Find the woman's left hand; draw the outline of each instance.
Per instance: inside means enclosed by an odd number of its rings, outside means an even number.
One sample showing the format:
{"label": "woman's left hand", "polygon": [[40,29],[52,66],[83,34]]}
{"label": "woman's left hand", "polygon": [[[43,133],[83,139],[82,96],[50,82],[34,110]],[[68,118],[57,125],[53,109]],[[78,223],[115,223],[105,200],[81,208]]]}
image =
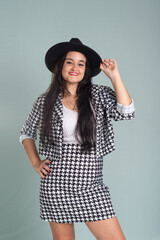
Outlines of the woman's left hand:
{"label": "woman's left hand", "polygon": [[118,74],[119,76],[119,73],[117,63],[114,59],[102,59],[102,63],[100,63],[100,69],[111,79],[117,76]]}

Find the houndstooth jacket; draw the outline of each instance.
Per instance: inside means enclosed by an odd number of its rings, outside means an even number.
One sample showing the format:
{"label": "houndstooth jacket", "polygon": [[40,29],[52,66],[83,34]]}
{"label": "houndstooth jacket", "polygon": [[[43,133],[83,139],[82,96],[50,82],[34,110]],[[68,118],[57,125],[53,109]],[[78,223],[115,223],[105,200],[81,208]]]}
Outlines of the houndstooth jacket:
{"label": "houndstooth jacket", "polygon": [[[115,150],[114,137],[113,127],[112,123],[112,119],[116,121],[123,120],[128,120],[134,118],[135,114],[135,110],[133,100],[132,101],[132,106],[124,106],[118,103],[117,102],[115,93],[110,87],[96,84],[92,84],[91,93],[91,104],[94,109],[95,114],[96,118],[96,153],[97,157],[103,156]],[[52,119],[54,119],[54,123],[52,126],[51,132],[54,143],[52,145],[46,138],[44,144],[39,139],[39,154],[43,155],[49,159],[56,158],[58,159],[62,154],[63,132],[63,114],[62,93],[59,93],[58,98],[57,98],[54,111],[52,115]],[[32,109],[27,118],[20,132],[21,136],[24,135],[35,140],[37,139],[37,131],[41,132],[42,117],[45,95],[40,95],[37,99],[33,105]]]}

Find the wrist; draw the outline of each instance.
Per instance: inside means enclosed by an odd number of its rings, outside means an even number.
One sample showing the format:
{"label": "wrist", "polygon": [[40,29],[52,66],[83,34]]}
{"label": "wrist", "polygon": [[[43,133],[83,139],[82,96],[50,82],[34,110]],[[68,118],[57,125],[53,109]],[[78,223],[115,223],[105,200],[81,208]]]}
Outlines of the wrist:
{"label": "wrist", "polygon": [[38,165],[41,161],[41,159],[40,158],[36,158],[31,160],[30,158],[32,166],[33,167],[37,166],[37,163]]}
{"label": "wrist", "polygon": [[118,83],[122,82],[122,81],[121,77],[119,73],[112,75],[112,77],[110,79],[113,85],[113,86]]}

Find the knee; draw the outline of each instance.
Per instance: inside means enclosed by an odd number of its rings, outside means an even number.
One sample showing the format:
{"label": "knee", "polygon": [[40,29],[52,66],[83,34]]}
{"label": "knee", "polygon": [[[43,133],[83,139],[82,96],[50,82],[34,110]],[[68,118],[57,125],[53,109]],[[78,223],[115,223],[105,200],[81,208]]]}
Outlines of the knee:
{"label": "knee", "polygon": [[57,236],[53,236],[53,240],[75,240],[75,235],[73,234],[66,234],[68,235],[64,234],[60,233],[60,234],[55,235]]}
{"label": "knee", "polygon": [[68,236],[60,236],[52,239],[55,240],[75,240],[75,237],[70,236],[66,237]]}
{"label": "knee", "polygon": [[106,238],[106,237],[95,238],[97,239],[95,240],[107,240],[105,239],[112,240],[126,240],[126,238],[124,237],[120,237],[120,238],[116,236],[116,238],[113,234],[113,236],[110,236]]}
{"label": "knee", "polygon": [[112,240],[126,240],[126,239],[124,235],[122,236],[117,235],[113,234],[110,234],[110,235],[97,238],[95,239],[98,240],[107,240],[105,239]]}
{"label": "knee", "polygon": [[72,224],[63,224],[52,222],[50,222],[51,230],[52,230],[53,240],[75,240],[75,236],[74,225]]}

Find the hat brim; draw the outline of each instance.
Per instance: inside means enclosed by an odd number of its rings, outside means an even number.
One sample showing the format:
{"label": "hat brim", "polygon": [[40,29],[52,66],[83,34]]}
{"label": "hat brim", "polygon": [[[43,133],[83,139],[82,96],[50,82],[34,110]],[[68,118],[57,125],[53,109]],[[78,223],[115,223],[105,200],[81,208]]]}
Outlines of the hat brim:
{"label": "hat brim", "polygon": [[84,54],[88,60],[90,64],[91,70],[91,75],[92,77],[97,75],[101,72],[100,65],[100,64],[102,61],[101,57],[99,56],[97,52],[94,51],[94,50],[83,44],[81,45],[68,42],[61,42],[51,47],[47,52],[45,56],[45,63],[48,69],[52,72],[53,72],[54,67],[59,58],[63,56],[62,55],[70,51],[76,51],[80,52]]}

